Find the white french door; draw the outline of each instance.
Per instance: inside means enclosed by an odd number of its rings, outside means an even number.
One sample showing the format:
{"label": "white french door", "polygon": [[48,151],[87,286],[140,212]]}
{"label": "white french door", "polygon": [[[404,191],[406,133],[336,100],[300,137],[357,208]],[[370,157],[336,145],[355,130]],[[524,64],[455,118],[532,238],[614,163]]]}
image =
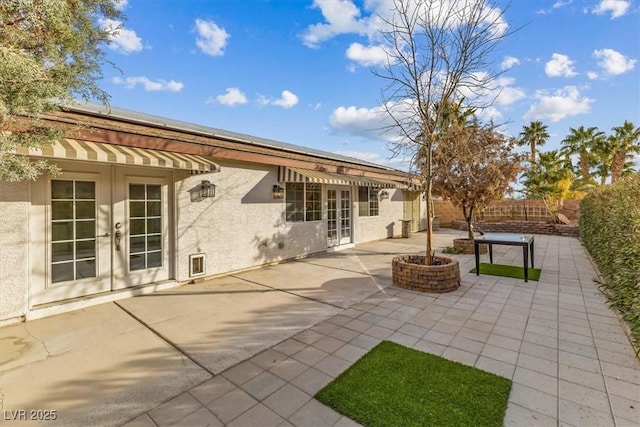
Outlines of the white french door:
{"label": "white french door", "polygon": [[114,257],[114,288],[122,288],[166,280],[169,278],[169,255],[170,251],[169,238],[169,178],[157,177],[145,177],[127,176],[120,180],[114,206],[114,237],[113,241]]}
{"label": "white french door", "polygon": [[351,193],[350,189],[340,188],[327,188],[327,241],[328,247],[333,247],[338,245],[347,244],[352,242],[352,226]]}
{"label": "white french door", "polygon": [[170,172],[159,170],[149,171],[155,177],[127,175],[128,169],[104,165],[93,165],[87,169],[71,164],[62,166],[65,172],[55,178],[41,178],[32,186],[31,231],[32,235],[30,300],[32,305],[64,300],[168,279],[170,275],[169,255],[171,251],[170,240]]}

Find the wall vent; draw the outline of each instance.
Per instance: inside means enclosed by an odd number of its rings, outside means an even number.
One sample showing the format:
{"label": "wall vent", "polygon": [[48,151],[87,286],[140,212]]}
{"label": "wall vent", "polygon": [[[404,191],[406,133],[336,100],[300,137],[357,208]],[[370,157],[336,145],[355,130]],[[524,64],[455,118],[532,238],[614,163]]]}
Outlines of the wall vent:
{"label": "wall vent", "polygon": [[206,274],[206,254],[194,254],[189,256],[189,277],[195,277],[202,276]]}

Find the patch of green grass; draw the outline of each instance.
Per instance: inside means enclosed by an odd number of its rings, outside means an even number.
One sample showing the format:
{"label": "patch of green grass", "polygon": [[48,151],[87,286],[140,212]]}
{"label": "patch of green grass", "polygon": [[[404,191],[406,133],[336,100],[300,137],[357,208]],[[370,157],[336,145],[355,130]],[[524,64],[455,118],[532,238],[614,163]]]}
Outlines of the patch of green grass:
{"label": "patch of green grass", "polygon": [[372,427],[409,426],[502,426],[511,386],[511,380],[484,371],[384,340],[333,381],[317,393],[316,398],[337,411],[363,425]]}
{"label": "patch of green grass", "polygon": [[464,249],[462,248],[452,247],[448,246],[443,249],[442,252],[446,254],[460,254],[464,252]]}
{"label": "patch of green grass", "polygon": [[[520,279],[524,279],[524,267],[505,265],[484,263],[480,263],[480,274],[508,277]],[[528,268],[528,280],[538,281],[542,270],[535,268]],[[477,269],[473,268],[469,273],[475,273]]]}

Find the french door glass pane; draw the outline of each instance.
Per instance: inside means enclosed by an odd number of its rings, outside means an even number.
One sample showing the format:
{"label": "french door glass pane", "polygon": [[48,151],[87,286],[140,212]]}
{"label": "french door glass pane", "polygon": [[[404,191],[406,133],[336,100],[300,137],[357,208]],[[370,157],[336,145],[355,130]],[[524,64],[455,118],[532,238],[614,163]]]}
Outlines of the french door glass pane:
{"label": "french door glass pane", "polygon": [[351,214],[350,205],[351,199],[350,195],[350,191],[342,190],[341,193],[341,238],[347,238],[351,236],[351,229],[350,212]]}
{"label": "french door glass pane", "polygon": [[162,244],[162,193],[160,185],[150,184],[129,184],[129,270],[133,271],[162,266],[162,255],[163,251]]}
{"label": "french door glass pane", "polygon": [[327,202],[328,206],[327,210],[328,224],[328,236],[327,234],[329,240],[336,239],[337,237],[337,199],[336,201],[337,195],[336,190],[331,190],[331,189],[327,191]]}
{"label": "french door glass pane", "polygon": [[96,199],[95,182],[91,181],[69,180],[51,180],[51,283],[56,283],[90,277],[96,277]]}

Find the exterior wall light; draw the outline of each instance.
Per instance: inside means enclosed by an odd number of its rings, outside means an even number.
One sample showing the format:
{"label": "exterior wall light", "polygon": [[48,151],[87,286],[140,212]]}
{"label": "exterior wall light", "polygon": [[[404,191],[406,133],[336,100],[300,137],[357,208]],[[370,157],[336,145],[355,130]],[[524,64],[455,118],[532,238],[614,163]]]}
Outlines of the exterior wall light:
{"label": "exterior wall light", "polygon": [[389,197],[389,192],[385,190],[381,190],[379,194],[379,198],[382,200],[390,198]]}
{"label": "exterior wall light", "polygon": [[285,194],[284,188],[277,184],[273,185],[272,193],[274,199],[283,199]]}
{"label": "exterior wall light", "polygon": [[199,191],[199,195],[201,199],[207,198],[211,198],[215,197],[216,191],[216,185],[207,180],[203,180],[201,183]]}

